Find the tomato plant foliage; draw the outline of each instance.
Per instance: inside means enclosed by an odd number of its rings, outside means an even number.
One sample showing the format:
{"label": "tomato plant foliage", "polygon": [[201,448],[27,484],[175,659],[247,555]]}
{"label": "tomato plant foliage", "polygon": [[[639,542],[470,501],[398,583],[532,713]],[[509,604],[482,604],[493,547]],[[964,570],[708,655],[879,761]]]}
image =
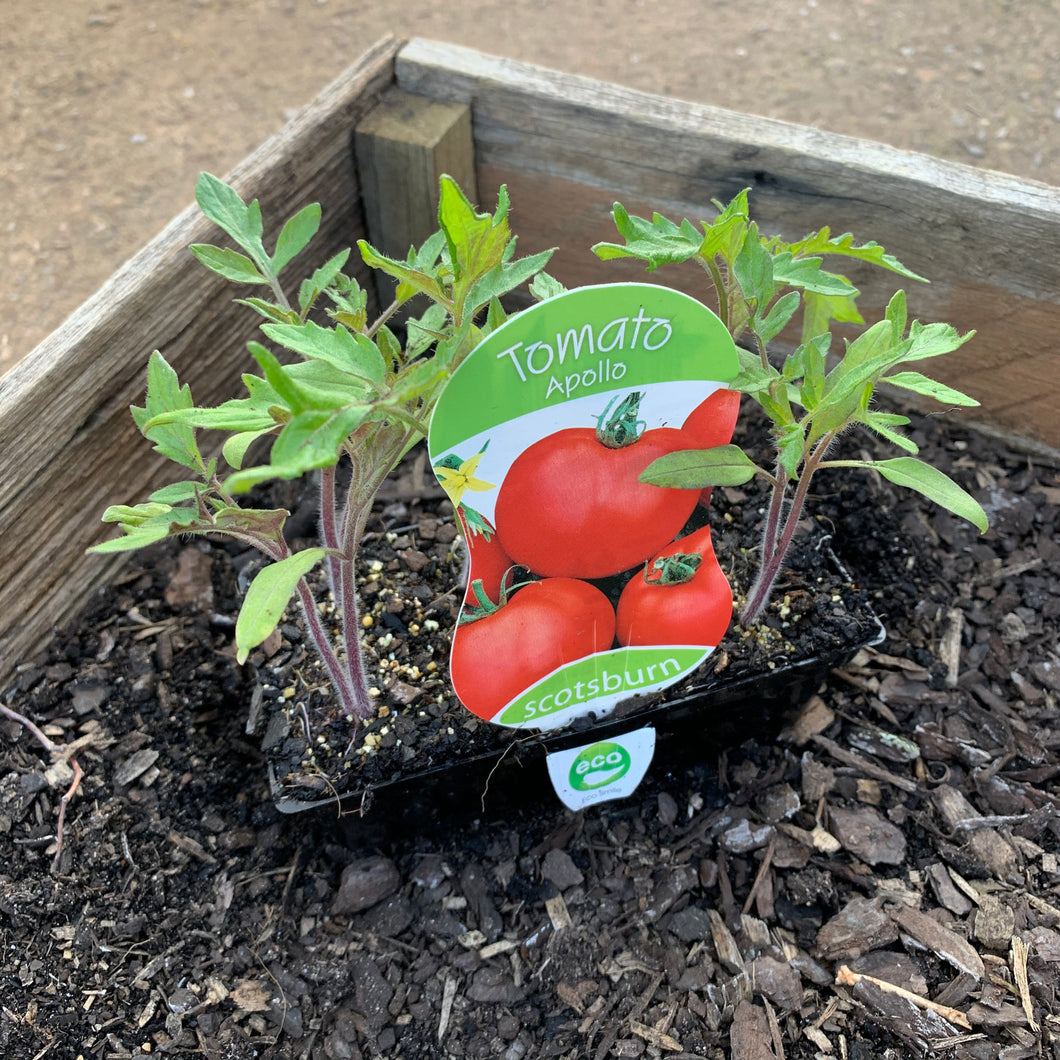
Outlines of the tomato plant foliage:
{"label": "tomato plant foliage", "polygon": [[[849,232],[834,237],[826,226],[794,242],[763,235],[750,217],[746,189],[726,204],[716,202],[717,216],[696,224],[686,219],[677,224],[656,213],[650,220],[632,215],[616,202],[612,214],[623,243],[602,242],[593,248],[601,259],[630,258],[642,260],[649,270],[694,261],[706,271],[713,287],[719,316],[740,345],[741,371],[729,386],[760,405],[772,423],[773,460],[761,465],[725,438],[700,438],[695,446],[662,455],[641,475],[641,482],[699,491],[716,485],[738,485],[758,475],[771,485],[772,495],[766,519],[760,572],[740,618],[749,626],[765,605],[803,509],[812,477],[823,468],[864,468],[917,491],[986,532],[987,518],[981,506],[951,478],[917,458],[917,445],[902,430],[909,418],[876,409],[877,392],[890,386],[958,406],[977,406],[976,399],[904,366],[953,352],[970,339],[945,323],[908,322],[905,291],[894,293],[884,316],[838,350],[833,346],[832,324],[865,325],[857,305],[858,289],[843,273],[823,267],[834,259],[866,263],[914,281],[923,279],[874,242],[857,243]],[[907,454],[887,461],[829,459],[834,441],[851,426],[862,426]],[[798,333],[793,350],[777,360],[769,345],[785,331]]]}

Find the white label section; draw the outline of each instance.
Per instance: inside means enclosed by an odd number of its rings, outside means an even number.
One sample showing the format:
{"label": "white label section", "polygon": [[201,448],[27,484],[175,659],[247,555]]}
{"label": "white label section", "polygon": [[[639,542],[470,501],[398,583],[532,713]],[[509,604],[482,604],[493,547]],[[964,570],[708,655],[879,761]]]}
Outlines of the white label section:
{"label": "white label section", "polygon": [[558,797],[569,809],[576,810],[598,803],[626,797],[633,793],[645,775],[653,757],[655,745],[655,729],[648,726],[635,731],[548,755],[546,761],[551,781]]}

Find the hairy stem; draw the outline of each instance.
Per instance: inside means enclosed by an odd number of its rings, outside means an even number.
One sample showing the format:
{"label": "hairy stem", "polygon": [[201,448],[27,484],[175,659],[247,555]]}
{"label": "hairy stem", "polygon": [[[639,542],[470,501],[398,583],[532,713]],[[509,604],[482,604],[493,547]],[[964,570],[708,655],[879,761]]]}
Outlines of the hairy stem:
{"label": "hairy stem", "polygon": [[745,628],[752,626],[765,608],[800,519],[813,475],[835,437],[835,432],[829,432],[815,447],[803,464],[788,511],[781,522],[786,482],[780,477],[784,473],[778,466],[778,478],[767,519],[760,570],[749,594],[740,617],[740,623]]}
{"label": "hairy stem", "polygon": [[321,658],[338,693],[342,710],[346,716],[361,719],[369,717],[373,711],[366,687],[357,684],[334,650],[329,636],[321,621],[311,589],[306,579],[302,577],[298,580],[297,591],[309,635]]}
{"label": "hairy stem", "polygon": [[[321,537],[325,547],[337,553],[341,549],[338,534],[338,514],[336,506],[336,464],[320,469],[320,527]],[[339,555],[329,554],[327,558],[327,565],[329,584],[337,607],[342,611],[341,563]]]}

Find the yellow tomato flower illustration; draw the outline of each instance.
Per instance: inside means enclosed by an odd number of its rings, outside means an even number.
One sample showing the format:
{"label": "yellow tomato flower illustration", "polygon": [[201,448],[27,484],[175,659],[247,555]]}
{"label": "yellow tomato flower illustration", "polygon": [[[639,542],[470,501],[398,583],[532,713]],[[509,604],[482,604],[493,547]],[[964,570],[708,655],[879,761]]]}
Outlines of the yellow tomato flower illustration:
{"label": "yellow tomato flower illustration", "polygon": [[486,491],[496,488],[495,485],[475,477],[477,468],[485,449],[484,448],[463,462],[459,462],[459,458],[454,456],[444,458],[434,469],[441,485],[454,505],[459,505],[465,491]]}

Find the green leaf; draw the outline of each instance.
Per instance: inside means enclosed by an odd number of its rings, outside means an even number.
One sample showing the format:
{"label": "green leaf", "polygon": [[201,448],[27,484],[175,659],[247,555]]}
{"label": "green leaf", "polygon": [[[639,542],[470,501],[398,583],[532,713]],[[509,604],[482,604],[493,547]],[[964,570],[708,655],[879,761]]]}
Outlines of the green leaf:
{"label": "green leaf", "polygon": [[224,443],[222,449],[222,455],[229,466],[235,469],[240,469],[248,449],[256,440],[269,434],[275,428],[274,424],[267,428],[258,430],[242,431],[231,435]]}
{"label": "green leaf", "polygon": [[730,264],[734,261],[743,246],[747,233],[749,220],[748,189],[743,189],[727,204],[713,202],[720,212],[713,222],[702,222],[705,234],[699,254],[706,261],[719,255]]}
{"label": "green leaf", "polygon": [[291,379],[287,367],[281,364],[274,354],[261,344],[256,342],[249,342],[248,348],[260,367],[266,380],[283,402],[287,409],[296,414],[306,408],[309,404],[297,385]]}
{"label": "green leaf", "polygon": [[168,458],[201,474],[205,472],[206,466],[196,441],[193,429],[187,425],[154,423],[161,415],[193,408],[194,404],[188,385],[181,387],[176,373],[157,349],[149,358],[147,394],[144,407],[131,406],[130,411],[139,430],[154,446],[154,450]]}
{"label": "green leaf", "polygon": [[195,244],[190,246],[190,250],[199,261],[212,271],[231,281],[252,284],[269,284],[268,279],[261,274],[257,266],[250,258],[231,249],[221,248],[208,244]]}
{"label": "green leaf", "polygon": [[327,554],[324,548],[310,548],[270,564],[257,573],[249,587],[236,623],[237,662],[245,662],[251,650],[263,642],[277,626],[301,578]]}
{"label": "green leaf", "polygon": [[362,423],[372,410],[371,405],[355,405],[344,408],[330,409],[308,409],[297,414],[283,428],[273,444],[269,462],[282,466],[286,470],[296,466],[305,471],[331,466],[338,461],[342,445],[353,430]]}
{"label": "green leaf", "polygon": [[979,503],[944,473],[923,461],[912,457],[898,457],[882,461],[852,462],[856,465],[871,468],[893,483],[915,490],[941,506],[972,523],[984,534],[989,528],[987,516]]}
{"label": "green leaf", "polygon": [[195,191],[196,200],[205,216],[224,230],[258,262],[265,258],[264,249],[261,243],[262,229],[260,210],[256,200],[248,206],[233,188],[211,174],[203,172],[198,179]]}
{"label": "green leaf", "polygon": [[726,445],[704,450],[685,450],[669,453],[653,461],[639,476],[639,482],[672,488],[701,489],[710,486],[733,486],[748,482],[759,471],[756,466],[737,445]]}
{"label": "green leaf", "polygon": [[791,479],[796,479],[805,449],[806,433],[804,425],[799,423],[786,423],[778,426],[776,438],[778,459],[781,466]]}
{"label": "green leaf", "polygon": [[946,404],[973,407],[980,404],[977,400],[955,389],[916,372],[900,372],[883,377],[883,382],[900,388],[931,397],[938,401]]}
{"label": "green leaf", "polygon": [[[149,502],[167,505],[179,504],[190,501],[195,501],[203,486],[202,482],[190,481],[183,481],[170,484],[152,492],[149,496]],[[103,520],[108,522],[105,515]]]}
{"label": "green leaf", "polygon": [[440,226],[445,235],[454,279],[452,293],[453,303],[467,313],[487,303],[492,295],[502,293],[494,290],[478,291],[473,301],[469,294],[482,279],[504,263],[511,236],[507,222],[508,202],[506,188],[501,187],[497,211],[492,215],[478,213],[455,180],[443,175],[440,182],[440,194],[438,214]]}
{"label": "green leaf", "polygon": [[804,297],[804,308],[801,341],[808,342],[816,337],[830,332],[832,322],[844,323],[863,324],[864,320],[858,310],[854,296],[830,296],[807,291]]}
{"label": "green leaf", "polygon": [[231,400],[213,408],[201,408],[193,407],[162,413],[148,422],[148,428],[153,429],[160,424],[177,424],[208,429],[231,431],[267,431],[275,427],[277,422],[257,397]]}
{"label": "green leaf", "polygon": [[888,441],[909,453],[915,455],[919,452],[919,448],[913,441],[893,428],[910,422],[908,418],[901,415],[867,411],[863,415],[861,421],[864,425]]}
{"label": "green leaf", "polygon": [[753,222],[749,227],[742,248],[733,263],[733,271],[744,299],[753,305],[767,306],[775,294],[772,259],[759,240],[757,227]]}
{"label": "green leaf", "polygon": [[683,262],[695,256],[705,241],[693,223],[685,218],[679,226],[656,212],[650,221],[628,213],[619,202],[613,204],[612,216],[619,233],[625,240],[625,245],[603,242],[594,245],[592,250],[600,259],[634,258],[646,262],[648,271],[653,271],[662,264]]}
{"label": "green leaf", "polygon": [[336,280],[349,257],[351,251],[348,247],[330,259],[301,284],[299,295],[299,307],[303,316],[307,313],[321,292],[327,288]]}
{"label": "green leaf", "polygon": [[478,310],[492,299],[502,297],[531,278],[547,264],[553,253],[551,249],[512,262],[498,265],[477,280],[469,289],[466,298],[464,312],[470,313]]}
{"label": "green leaf", "polygon": [[328,329],[310,321],[298,324],[264,324],[261,329],[266,336],[283,346],[308,358],[320,360],[362,380],[378,390],[384,385],[387,367],[384,358],[374,343],[363,335],[355,335],[340,324]]}
{"label": "green leaf", "polygon": [[321,219],[321,209],[318,203],[308,205],[299,211],[286,222],[278,238],[272,261],[272,267],[277,274],[302,250],[306,247],[318,230]]}
{"label": "green leaf", "polygon": [[202,532],[197,524],[201,524],[198,510],[191,508],[172,508],[167,504],[149,502],[133,506],[118,505],[109,507],[103,514],[103,522],[118,522],[123,531],[123,535],[91,547],[87,551],[91,553],[104,554],[131,550],[147,546],[168,536],[192,532]]}
{"label": "green leaf", "polygon": [[828,227],[824,227],[818,231],[795,243],[790,244],[791,251],[797,255],[839,255],[865,261],[912,279],[929,282],[907,268],[893,256],[885,252],[884,248],[872,241],[856,246],[852,233],[846,233],[832,238]]}
{"label": "green leaf", "polygon": [[910,326],[908,347],[903,351],[899,360],[903,362],[921,360],[946,354],[954,351],[970,339],[975,333],[969,332],[962,336],[953,326],[945,323],[932,323],[924,325],[914,320]]}
{"label": "green leaf", "polygon": [[773,279],[777,286],[791,286],[826,296],[855,298],[859,292],[845,277],[821,270],[822,259],[818,257],[794,257],[790,251],[782,251],[773,257]]}
{"label": "green leaf", "polygon": [[244,299],[235,299],[236,304],[248,306],[270,321],[288,324],[297,324],[300,320],[299,314],[291,310],[286,310],[276,304],[260,298],[252,297]]}
{"label": "green leaf", "polygon": [[427,350],[435,342],[442,337],[442,331],[448,316],[446,308],[433,302],[418,319],[413,319],[408,321],[405,356],[410,362]]}
{"label": "green leaf", "polygon": [[450,304],[445,290],[437,277],[423,270],[389,258],[377,251],[364,240],[358,240],[358,246],[365,264],[399,280],[397,299],[401,305],[416,293],[424,293],[433,300],[442,304]]}
{"label": "green leaf", "polygon": [[780,333],[790,320],[798,308],[801,299],[798,291],[790,291],[775,302],[763,319],[756,313],[754,320],[754,330],[765,347]]}
{"label": "green leaf", "polygon": [[540,302],[564,293],[567,289],[564,285],[542,269],[534,278],[529,287],[530,294],[536,301]]}

